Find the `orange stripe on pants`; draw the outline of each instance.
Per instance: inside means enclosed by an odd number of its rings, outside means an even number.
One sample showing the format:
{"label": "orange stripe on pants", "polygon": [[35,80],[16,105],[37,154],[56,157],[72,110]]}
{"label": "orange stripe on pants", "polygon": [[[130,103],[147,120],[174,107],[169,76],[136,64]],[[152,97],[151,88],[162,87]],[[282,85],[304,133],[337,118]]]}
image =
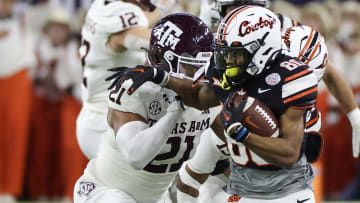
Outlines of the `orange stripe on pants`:
{"label": "orange stripe on pants", "polygon": [[31,84],[28,77],[27,70],[23,70],[7,78],[0,78],[0,159],[0,193],[9,193],[17,197],[19,197],[22,193],[24,172],[26,161],[26,157],[29,129],[29,125],[31,102]]}

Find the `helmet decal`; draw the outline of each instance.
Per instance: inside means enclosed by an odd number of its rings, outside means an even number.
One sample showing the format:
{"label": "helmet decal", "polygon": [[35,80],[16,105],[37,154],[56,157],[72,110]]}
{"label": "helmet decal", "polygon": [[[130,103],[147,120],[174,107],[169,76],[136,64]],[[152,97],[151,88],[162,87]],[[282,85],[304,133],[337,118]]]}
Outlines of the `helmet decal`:
{"label": "helmet decal", "polygon": [[282,37],[283,43],[287,46],[285,47],[290,48],[291,42],[290,38],[291,32],[295,31],[294,29],[290,28],[288,29],[287,29],[285,33]]}
{"label": "helmet decal", "polygon": [[247,80],[262,73],[265,69],[270,68],[277,55],[281,50],[281,32],[280,21],[276,14],[265,8],[260,6],[242,6],[235,9],[228,13],[226,17],[222,21],[218,29],[217,35],[217,39],[215,42],[215,48],[214,57],[216,68],[225,73],[227,69],[238,68],[238,74],[235,76],[226,75],[228,76],[227,81],[233,86],[240,86]]}
{"label": "helmet decal", "polygon": [[266,19],[262,19],[264,18],[260,17],[258,22],[252,25],[249,24],[252,23],[246,20],[241,23],[239,29],[239,34],[242,38],[243,37],[248,34],[250,34],[250,33],[260,29],[264,27],[268,27],[271,29],[272,29],[274,24],[276,21],[276,20],[272,18]]}
{"label": "helmet decal", "polygon": [[154,37],[158,38],[157,39],[157,44],[158,44],[163,47],[168,46],[169,48],[170,46],[172,50],[175,50],[176,45],[180,42],[180,36],[183,32],[181,29],[171,22],[170,21],[166,21],[158,30],[157,28],[154,32]]}

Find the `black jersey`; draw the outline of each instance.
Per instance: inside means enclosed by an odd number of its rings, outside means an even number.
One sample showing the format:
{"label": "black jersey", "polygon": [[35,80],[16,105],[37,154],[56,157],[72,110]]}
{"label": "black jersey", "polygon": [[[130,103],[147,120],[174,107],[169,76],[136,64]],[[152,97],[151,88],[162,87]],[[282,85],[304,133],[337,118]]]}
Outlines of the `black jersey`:
{"label": "black jersey", "polygon": [[278,120],[288,107],[300,108],[307,109],[314,106],[317,95],[317,80],[311,69],[306,65],[297,59],[286,55],[280,54],[269,69],[265,70],[261,74],[256,76],[249,80],[240,88],[229,91],[223,90],[221,87],[221,78],[214,69],[209,70],[208,75],[209,82],[219,100],[224,103],[229,95],[232,91],[244,91],[246,94],[259,100],[266,104],[273,112]]}
{"label": "black jersey", "polygon": [[[223,90],[221,87],[221,73],[217,73],[215,68],[210,69],[207,76],[210,84],[219,100],[224,103],[229,95],[234,91],[242,91],[248,95],[261,101],[270,108],[279,121],[281,115],[290,107],[294,108],[309,109],[315,105],[315,100],[317,96],[317,79],[315,75],[309,67],[297,59],[286,55],[280,54],[269,69],[265,70],[261,74],[250,79],[240,88],[229,91]],[[270,164],[252,152],[240,143],[230,141],[228,144],[229,149],[232,156],[232,165],[239,165],[248,168],[254,168],[266,170],[280,170],[280,168]],[[245,154],[252,158],[247,159],[245,156],[236,156],[237,154]],[[239,159],[235,157],[241,157]]]}

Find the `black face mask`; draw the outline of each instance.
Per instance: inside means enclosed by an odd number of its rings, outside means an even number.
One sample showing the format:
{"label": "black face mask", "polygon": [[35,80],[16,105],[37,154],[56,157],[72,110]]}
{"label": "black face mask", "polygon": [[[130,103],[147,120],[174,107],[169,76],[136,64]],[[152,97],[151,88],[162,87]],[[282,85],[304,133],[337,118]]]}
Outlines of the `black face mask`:
{"label": "black face mask", "polygon": [[227,46],[215,45],[215,51],[214,55],[215,59],[215,66],[216,71],[222,75],[223,83],[223,88],[228,89],[231,87],[239,87],[252,76],[246,71],[251,61],[252,56],[245,48],[239,45],[233,44],[231,47]]}

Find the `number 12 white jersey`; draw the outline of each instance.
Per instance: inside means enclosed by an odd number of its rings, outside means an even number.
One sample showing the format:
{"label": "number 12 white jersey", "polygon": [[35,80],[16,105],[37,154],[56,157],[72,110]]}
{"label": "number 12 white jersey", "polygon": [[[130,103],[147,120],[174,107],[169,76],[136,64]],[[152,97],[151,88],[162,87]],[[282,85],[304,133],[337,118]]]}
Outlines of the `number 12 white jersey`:
{"label": "number 12 white jersey", "polygon": [[107,101],[106,103],[108,83],[104,81],[106,77],[110,75],[109,68],[123,66],[133,66],[145,63],[145,53],[142,51],[127,50],[123,52],[114,52],[108,45],[108,41],[111,34],[121,32],[137,26],[148,27],[148,21],[142,10],[136,5],[119,1],[110,2],[103,0],[95,0],[91,6],[87,14],[85,23],[82,29],[82,45],[80,49],[80,53],[83,66],[84,66],[82,96],[83,102],[92,104],[92,109],[102,112],[107,112]]}

